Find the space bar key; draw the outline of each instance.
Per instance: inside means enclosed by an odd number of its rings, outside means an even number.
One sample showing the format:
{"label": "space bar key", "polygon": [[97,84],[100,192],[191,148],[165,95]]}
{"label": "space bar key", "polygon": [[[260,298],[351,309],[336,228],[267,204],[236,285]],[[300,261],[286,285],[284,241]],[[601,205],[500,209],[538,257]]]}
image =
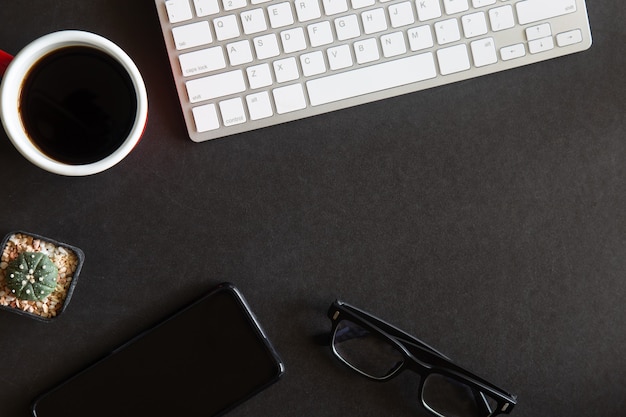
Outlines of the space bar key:
{"label": "space bar key", "polygon": [[316,106],[380,91],[436,77],[437,73],[432,52],[412,56],[375,65],[307,81],[307,88],[311,105]]}

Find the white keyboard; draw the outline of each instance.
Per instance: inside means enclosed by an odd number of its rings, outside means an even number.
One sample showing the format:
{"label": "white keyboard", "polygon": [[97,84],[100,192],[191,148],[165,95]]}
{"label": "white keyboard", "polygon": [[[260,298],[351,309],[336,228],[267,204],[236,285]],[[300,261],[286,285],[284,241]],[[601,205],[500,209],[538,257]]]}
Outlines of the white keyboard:
{"label": "white keyboard", "polygon": [[156,5],[186,125],[191,139],[198,142],[234,134],[471,78],[581,51],[590,47],[592,43],[585,0],[208,0],[155,0]]}

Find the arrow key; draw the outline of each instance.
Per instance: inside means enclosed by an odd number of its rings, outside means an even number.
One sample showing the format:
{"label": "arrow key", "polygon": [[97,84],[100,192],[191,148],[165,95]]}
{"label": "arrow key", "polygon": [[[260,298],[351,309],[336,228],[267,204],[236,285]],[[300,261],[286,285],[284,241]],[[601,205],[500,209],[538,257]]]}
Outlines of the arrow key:
{"label": "arrow key", "polygon": [[550,50],[554,48],[554,39],[550,36],[544,38],[533,40],[528,43],[529,50],[531,54],[534,54]]}
{"label": "arrow key", "polygon": [[559,47],[563,47],[582,42],[582,33],[580,29],[569,31],[558,34],[556,38],[557,40],[557,44]]}
{"label": "arrow key", "polygon": [[506,61],[522,57],[526,55],[525,45],[521,43],[519,44],[511,45],[500,49],[500,54],[503,61]]}

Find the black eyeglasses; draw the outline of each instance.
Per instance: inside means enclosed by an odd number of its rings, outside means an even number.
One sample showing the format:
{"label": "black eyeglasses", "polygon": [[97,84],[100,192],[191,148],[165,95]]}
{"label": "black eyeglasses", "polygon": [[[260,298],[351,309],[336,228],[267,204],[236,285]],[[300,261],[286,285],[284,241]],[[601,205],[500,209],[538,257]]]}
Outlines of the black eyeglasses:
{"label": "black eyeglasses", "polygon": [[366,377],[376,381],[386,381],[396,376],[405,369],[409,369],[421,375],[419,391],[421,404],[429,411],[439,417],[489,417],[511,412],[516,403],[516,397],[455,364],[448,358],[425,343],[390,324],[364,311],[341,301],[335,301],[327,313],[332,322],[331,345],[334,355],[352,369]]}

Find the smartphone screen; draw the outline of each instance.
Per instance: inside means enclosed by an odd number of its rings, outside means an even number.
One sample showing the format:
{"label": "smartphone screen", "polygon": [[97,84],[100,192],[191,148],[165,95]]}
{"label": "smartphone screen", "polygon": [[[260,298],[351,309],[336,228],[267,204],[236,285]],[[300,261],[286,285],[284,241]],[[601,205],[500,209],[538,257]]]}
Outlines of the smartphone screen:
{"label": "smartphone screen", "polygon": [[278,380],[284,370],[282,362],[263,332],[240,292],[231,284],[226,283],[154,327],[136,337],[96,363],[39,397],[33,405],[33,415],[37,417],[106,417],[215,416],[221,414]]}

